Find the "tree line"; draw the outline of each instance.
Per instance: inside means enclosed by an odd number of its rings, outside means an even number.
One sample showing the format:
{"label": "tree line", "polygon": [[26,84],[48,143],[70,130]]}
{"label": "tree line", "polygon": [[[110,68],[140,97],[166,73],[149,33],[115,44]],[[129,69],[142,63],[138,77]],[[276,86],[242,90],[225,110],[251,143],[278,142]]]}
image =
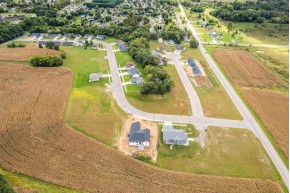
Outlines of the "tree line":
{"label": "tree line", "polygon": [[7,183],[2,175],[0,175],[0,192],[3,193],[14,193],[14,191],[12,187],[10,187],[8,183]]}
{"label": "tree line", "polygon": [[236,2],[229,4],[220,4],[219,8],[209,13],[212,15],[219,18],[230,21],[245,22],[253,22],[262,23],[268,21],[274,23],[278,23],[285,24],[289,23],[289,18],[288,20],[289,14],[289,7],[288,9],[289,4],[288,0],[259,0],[256,2],[250,2],[242,3]]}
{"label": "tree line", "polygon": [[4,22],[0,22],[0,43],[2,43],[18,37],[24,34],[24,30],[23,29],[20,25],[16,24],[12,24]]}

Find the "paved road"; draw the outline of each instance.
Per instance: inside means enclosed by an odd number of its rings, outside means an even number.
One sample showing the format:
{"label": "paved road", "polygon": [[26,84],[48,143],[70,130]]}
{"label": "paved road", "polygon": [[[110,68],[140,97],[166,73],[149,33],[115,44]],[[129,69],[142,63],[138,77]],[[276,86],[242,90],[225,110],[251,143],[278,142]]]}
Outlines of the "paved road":
{"label": "paved road", "polygon": [[[247,108],[243,102],[232,87],[228,81],[224,76],[217,66],[213,60],[207,53],[203,45],[200,43],[199,47],[200,50],[221,83],[230,97],[241,114],[244,120],[245,125],[246,123],[246,128],[252,130],[256,137],[260,139],[261,142],[268,154],[281,176],[288,189],[289,189],[289,172],[287,168],[270,142],[256,121]],[[200,42],[202,42],[198,36],[198,35],[193,27],[189,21],[180,2],[179,3],[179,7],[181,11],[182,16],[185,17],[188,29],[192,32],[193,36]]]}
{"label": "paved road", "polygon": [[[188,123],[193,124],[200,130],[204,130],[208,126],[219,126],[237,128],[245,128],[246,124],[242,121],[230,120],[204,117],[200,104],[197,102],[192,106],[197,107],[198,110],[192,112],[197,113],[190,116],[169,115],[161,114],[156,114],[144,112],[130,105],[125,96],[118,70],[117,63],[114,51],[111,45],[107,43],[102,42],[105,47],[106,47],[107,51],[107,58],[109,62],[112,79],[112,83],[110,86],[110,88],[113,92],[115,98],[118,104],[125,112],[130,113],[136,117],[146,120],[150,120],[164,122]],[[198,99],[197,94],[196,97]]]}

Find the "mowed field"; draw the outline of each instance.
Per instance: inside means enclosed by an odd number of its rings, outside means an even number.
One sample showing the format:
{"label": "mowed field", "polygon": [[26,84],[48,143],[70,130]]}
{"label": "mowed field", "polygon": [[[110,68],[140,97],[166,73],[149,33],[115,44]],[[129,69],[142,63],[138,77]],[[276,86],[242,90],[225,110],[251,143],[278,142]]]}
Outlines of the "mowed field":
{"label": "mowed field", "polygon": [[58,51],[44,48],[40,49],[37,44],[30,44],[25,48],[10,48],[0,47],[0,61],[28,61],[34,56],[38,55],[42,56],[53,55],[58,55],[61,53]]}
{"label": "mowed field", "polygon": [[283,192],[278,183],[267,180],[244,179],[208,176],[179,173],[159,169],[128,157],[121,153],[105,145],[70,128],[64,122],[64,115],[66,103],[72,80],[72,74],[70,70],[63,68],[34,68],[27,66],[7,64],[0,64],[0,118],[0,131],[1,135],[0,146],[0,166],[4,168],[57,184],[93,192],[139,192],[145,189],[149,192],[193,192],[197,191],[210,192]]}
{"label": "mowed field", "polygon": [[285,155],[289,158],[289,97],[287,94],[264,90],[258,89],[242,89],[241,91],[243,96],[254,110],[270,132],[275,139],[278,144],[281,148]]}
{"label": "mowed field", "polygon": [[262,65],[252,56],[248,52],[244,51],[217,50],[213,52],[213,55],[217,61],[218,61],[235,84],[240,87],[265,87],[284,86],[288,86],[285,82],[275,75],[268,69]]}

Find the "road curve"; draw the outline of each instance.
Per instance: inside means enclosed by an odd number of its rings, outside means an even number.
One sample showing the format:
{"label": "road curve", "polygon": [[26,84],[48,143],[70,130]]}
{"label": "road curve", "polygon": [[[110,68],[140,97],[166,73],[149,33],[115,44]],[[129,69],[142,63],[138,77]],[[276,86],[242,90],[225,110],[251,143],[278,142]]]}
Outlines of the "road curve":
{"label": "road curve", "polygon": [[257,138],[259,138],[263,146],[267,152],[272,161],[279,172],[283,181],[289,190],[289,172],[287,168],[276,151],[271,143],[246,106],[225,77],[211,57],[207,53],[197,33],[191,24],[186,15],[182,6],[179,0],[179,7],[182,15],[185,19],[187,24],[188,29],[192,32],[192,35],[196,38],[199,43],[199,48],[201,52],[214,72],[217,77],[241,114],[244,120],[247,129],[251,129]]}
{"label": "road curve", "polygon": [[201,112],[202,114],[188,116],[172,115],[160,114],[156,114],[140,111],[142,110],[137,109],[130,104],[127,100],[123,89],[121,80],[119,75],[117,63],[114,51],[111,45],[107,43],[103,42],[101,43],[106,47],[107,53],[107,58],[109,62],[110,69],[112,77],[112,83],[109,88],[113,91],[114,96],[117,103],[125,112],[130,113],[135,117],[140,118],[146,120],[165,122],[187,123],[194,124],[198,130],[204,130],[208,126],[218,126],[236,128],[245,128],[246,126],[244,122],[242,121],[213,118],[208,118],[203,116],[202,109]]}

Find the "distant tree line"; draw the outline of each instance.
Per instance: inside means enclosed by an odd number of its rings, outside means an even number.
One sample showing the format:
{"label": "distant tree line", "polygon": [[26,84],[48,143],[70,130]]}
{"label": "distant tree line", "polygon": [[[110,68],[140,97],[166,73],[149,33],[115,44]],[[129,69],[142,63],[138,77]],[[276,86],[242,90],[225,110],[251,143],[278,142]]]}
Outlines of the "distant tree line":
{"label": "distant tree line", "polygon": [[289,14],[289,7],[288,9],[289,4],[288,0],[259,0],[256,2],[249,2],[243,3],[235,2],[231,4],[223,4],[217,9],[209,13],[212,15],[219,18],[230,21],[245,22],[253,22],[262,23],[268,21],[274,23],[278,23],[285,24],[289,23],[289,18],[288,20]]}
{"label": "distant tree line", "polygon": [[24,34],[24,30],[23,29],[20,25],[16,24],[12,24],[4,22],[0,22],[0,43],[2,43],[18,37]]}
{"label": "distant tree line", "polygon": [[30,60],[30,64],[33,66],[38,67],[54,67],[63,65],[63,60],[60,58],[56,56],[51,55],[49,56],[35,56]]}

